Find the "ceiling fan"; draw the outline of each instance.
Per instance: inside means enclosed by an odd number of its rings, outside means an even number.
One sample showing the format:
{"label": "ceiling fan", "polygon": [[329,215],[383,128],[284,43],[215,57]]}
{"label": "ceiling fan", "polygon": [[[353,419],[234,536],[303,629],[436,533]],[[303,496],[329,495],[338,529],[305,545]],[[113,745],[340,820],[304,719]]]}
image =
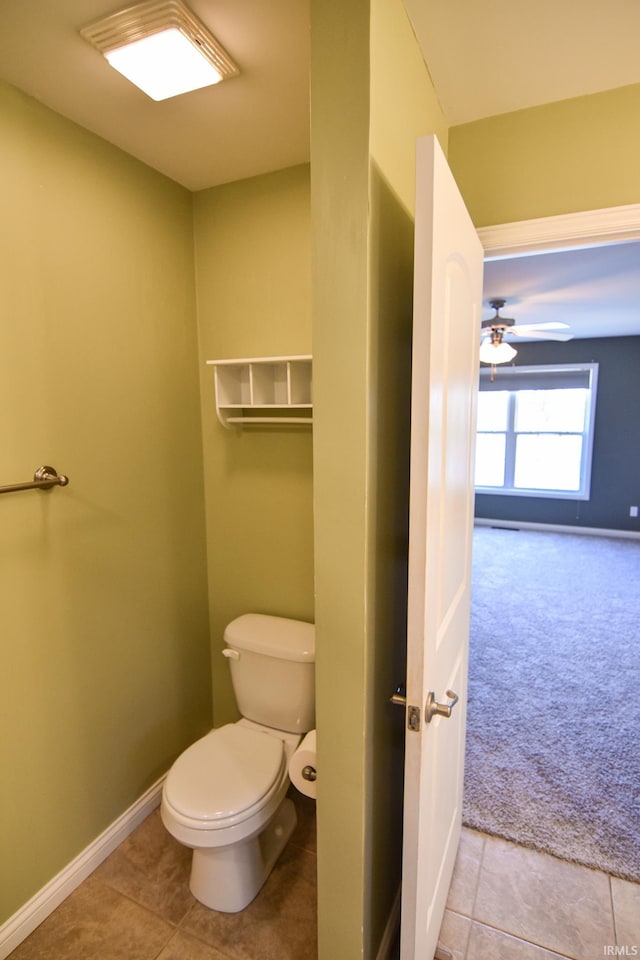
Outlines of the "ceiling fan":
{"label": "ceiling fan", "polygon": [[547,322],[528,324],[516,324],[515,319],[500,315],[500,310],[505,306],[506,300],[502,298],[491,298],[488,304],[496,311],[494,316],[482,322],[480,361],[494,365],[507,362],[515,357],[517,352],[510,344],[504,341],[504,337],[513,335],[527,338],[566,341],[572,339],[572,334],[557,332],[570,329],[567,323],[559,322]]}

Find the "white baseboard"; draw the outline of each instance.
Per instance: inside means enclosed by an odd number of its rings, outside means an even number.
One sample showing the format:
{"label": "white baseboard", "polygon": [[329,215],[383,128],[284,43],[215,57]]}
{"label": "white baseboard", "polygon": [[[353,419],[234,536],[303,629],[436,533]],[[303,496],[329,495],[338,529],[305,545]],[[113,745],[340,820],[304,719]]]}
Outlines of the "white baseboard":
{"label": "white baseboard", "polygon": [[619,530],[569,525],[564,525],[519,521],[513,521],[484,518],[475,518],[475,526],[483,526],[513,529],[524,529],[577,534],[617,538],[640,539],[640,531]]}
{"label": "white baseboard", "polygon": [[378,950],[376,956],[376,960],[389,960],[400,922],[401,900],[401,889],[399,888],[394,899]]}
{"label": "white baseboard", "polygon": [[68,895],[113,852],[116,848],[159,804],[165,775],[154,784],[127,810],[60,872],[0,927],[0,960],[4,960]]}

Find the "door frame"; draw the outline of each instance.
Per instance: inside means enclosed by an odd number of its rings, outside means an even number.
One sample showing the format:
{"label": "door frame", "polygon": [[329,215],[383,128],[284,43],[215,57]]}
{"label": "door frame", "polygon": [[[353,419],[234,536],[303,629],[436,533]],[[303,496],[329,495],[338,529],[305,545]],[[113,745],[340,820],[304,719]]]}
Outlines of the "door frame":
{"label": "door frame", "polygon": [[495,259],[565,248],[577,248],[640,239],[640,203],[506,223],[481,227],[477,231],[485,251],[485,259]]}

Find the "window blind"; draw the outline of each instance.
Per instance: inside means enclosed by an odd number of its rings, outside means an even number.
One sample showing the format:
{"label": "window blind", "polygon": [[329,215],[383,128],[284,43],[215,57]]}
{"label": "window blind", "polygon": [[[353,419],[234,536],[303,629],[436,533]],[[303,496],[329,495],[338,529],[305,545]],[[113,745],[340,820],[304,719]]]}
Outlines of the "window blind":
{"label": "window blind", "polygon": [[497,367],[491,383],[491,368],[481,368],[479,386],[479,390],[508,391],[546,389],[588,388],[592,386],[593,371],[598,368],[596,363],[563,366],[553,365],[545,366]]}

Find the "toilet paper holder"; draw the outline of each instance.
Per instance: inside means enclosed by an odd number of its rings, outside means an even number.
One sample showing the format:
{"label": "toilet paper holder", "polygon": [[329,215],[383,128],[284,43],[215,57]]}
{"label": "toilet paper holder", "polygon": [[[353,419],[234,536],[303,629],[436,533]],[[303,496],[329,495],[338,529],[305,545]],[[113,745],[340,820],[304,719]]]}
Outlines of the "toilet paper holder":
{"label": "toilet paper holder", "polygon": [[311,782],[315,782],[317,778],[317,772],[315,768],[311,765],[307,764],[302,768],[301,773],[302,778],[307,781]]}

